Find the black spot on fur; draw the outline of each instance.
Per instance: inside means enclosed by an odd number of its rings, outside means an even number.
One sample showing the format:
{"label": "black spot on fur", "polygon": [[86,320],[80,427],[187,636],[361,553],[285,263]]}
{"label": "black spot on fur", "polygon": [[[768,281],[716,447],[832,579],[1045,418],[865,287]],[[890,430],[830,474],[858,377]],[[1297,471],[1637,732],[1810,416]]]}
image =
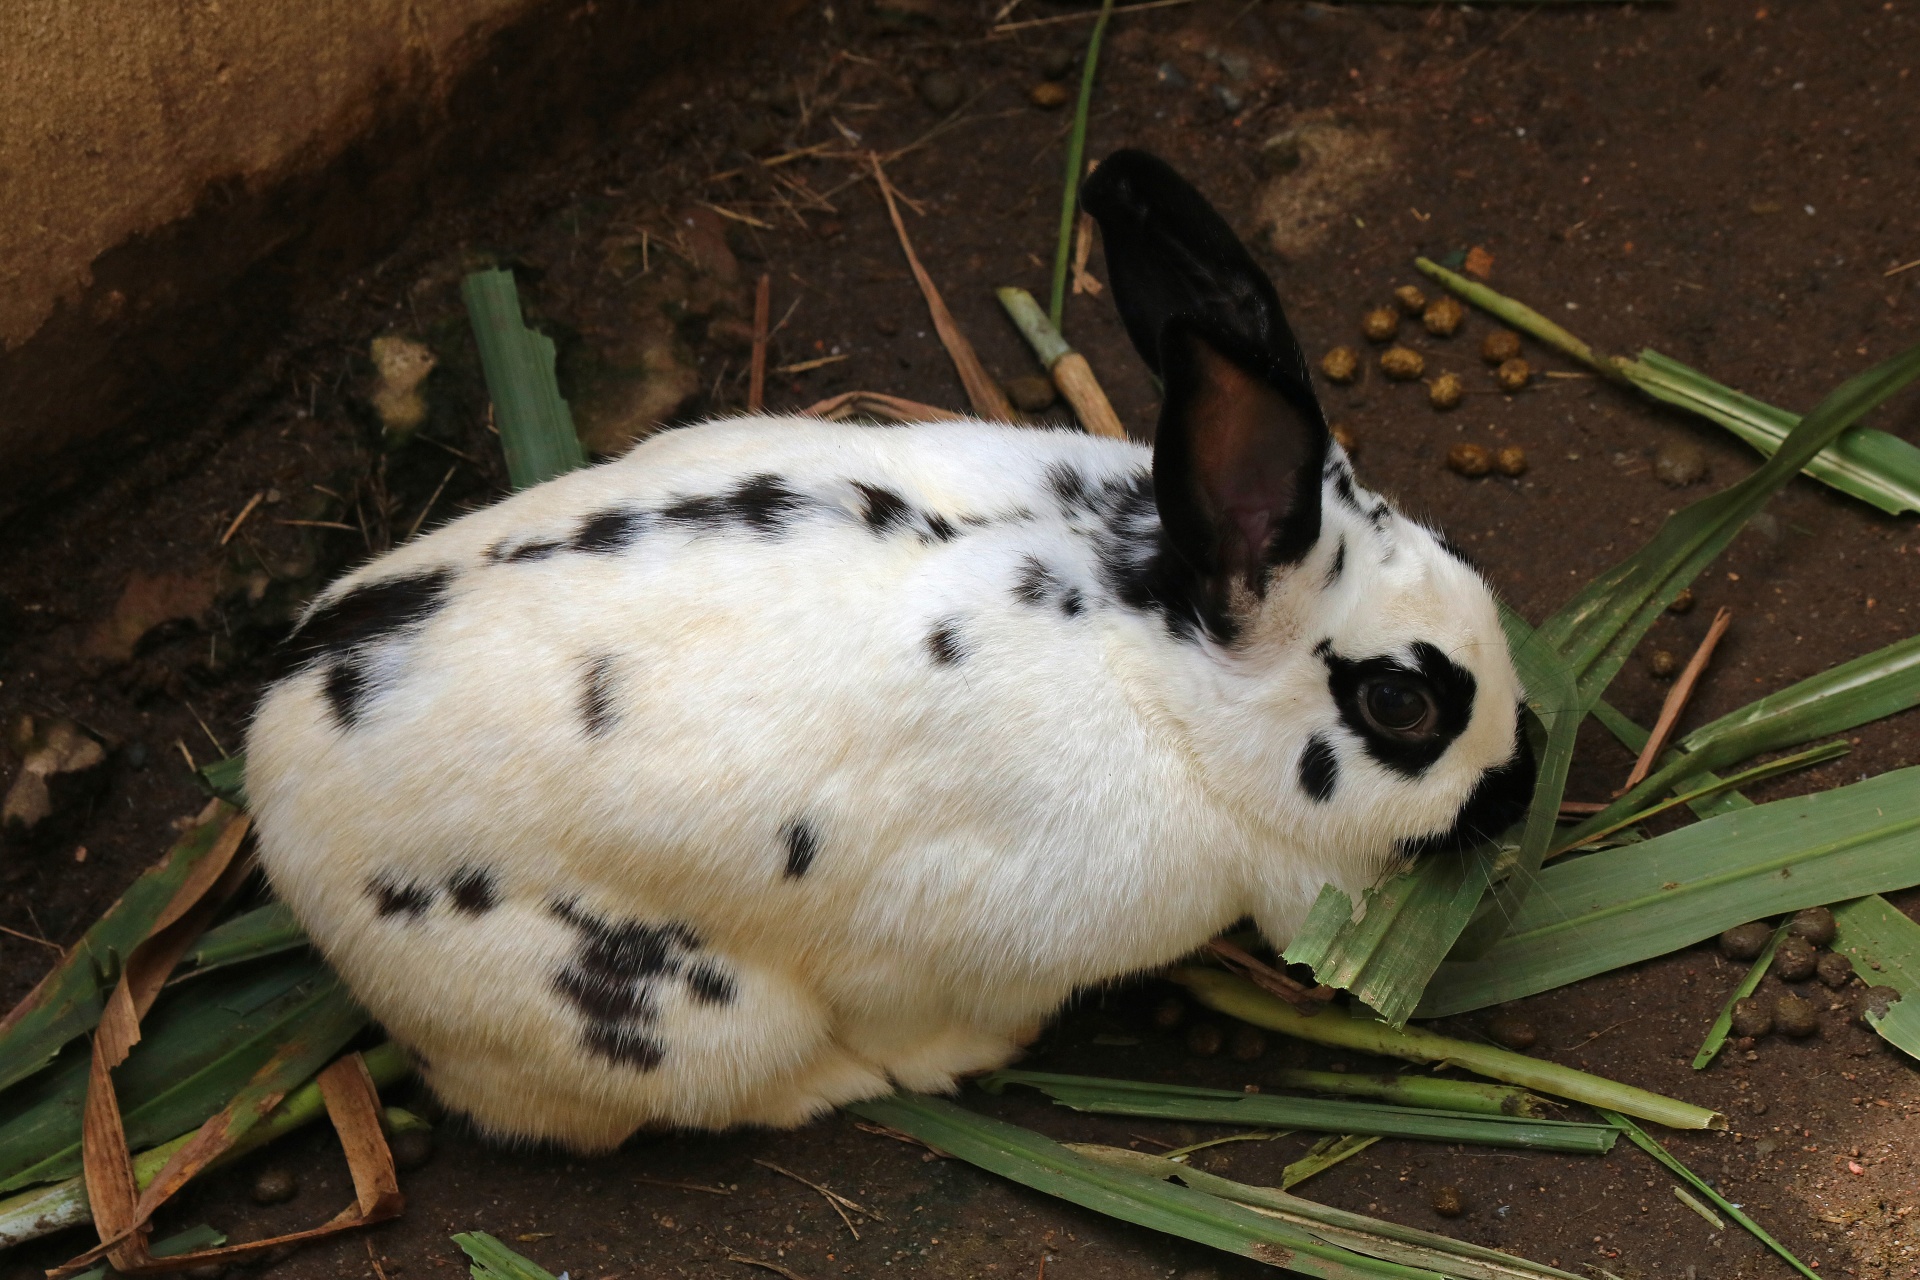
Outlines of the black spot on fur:
{"label": "black spot on fur", "polygon": [[1063,614],[1070,618],[1079,616],[1085,609],[1083,594],[1077,588],[1069,588],[1060,595],[1059,606]]}
{"label": "black spot on fur", "polygon": [[618,1023],[594,1023],[589,1026],[586,1036],[587,1047],[597,1055],[616,1065],[643,1072],[657,1069],[665,1057],[664,1047],[650,1036]]}
{"label": "black spot on fur", "polygon": [[1159,614],[1173,637],[1191,642],[1207,637],[1230,644],[1237,632],[1232,618],[1206,604],[1207,596],[1194,570],[1165,543],[1155,499],[1151,474],[1142,470],[1125,481],[1109,482],[1101,515],[1101,526],[1094,536],[1096,556],[1104,586],[1126,607]]}
{"label": "black spot on fur", "polygon": [[510,547],[503,541],[488,549],[487,558],[494,563],[519,563],[539,561],[549,558],[563,549],[564,543],[549,539],[538,539]]}
{"label": "black spot on fur", "polygon": [[395,637],[399,633],[423,626],[444,603],[455,577],[452,569],[439,568],[359,585],[314,609],[299,625],[287,642],[292,652],[302,660],[334,656]]}
{"label": "black spot on fur", "polygon": [[1345,540],[1342,536],[1337,544],[1333,561],[1326,575],[1323,588],[1331,588],[1338,582],[1343,574],[1345,566],[1347,549]]}
{"label": "black spot on fur", "polygon": [[335,661],[327,670],[323,683],[323,690],[337,722],[344,727],[351,728],[357,721],[362,701],[368,692],[369,676],[360,659],[353,655],[347,655]]}
{"label": "black spot on fur", "polygon": [[797,818],[782,829],[782,837],[787,853],[784,875],[789,878],[799,878],[808,871],[818,853],[818,836],[809,822]]}
{"label": "black spot on fur", "polygon": [[1479,567],[1473,558],[1457,543],[1450,537],[1439,530],[1429,529],[1439,546],[1450,556],[1468,567],[1478,571]]}
{"label": "black spot on fur", "polygon": [[1299,767],[1299,779],[1302,790],[1314,801],[1324,803],[1332,797],[1337,784],[1339,768],[1336,755],[1331,744],[1324,735],[1316,734],[1308,742],[1301,756]]}
{"label": "black spot on fur", "polygon": [[1357,513],[1363,510],[1358,500],[1351,472],[1344,467],[1337,470],[1334,476],[1334,486],[1336,495],[1340,501]]}
{"label": "black spot on fur", "polygon": [[629,548],[645,533],[649,518],[647,512],[630,509],[615,509],[597,513],[586,518],[573,535],[571,542],[572,549],[578,552],[605,555],[616,554]]}
{"label": "black spot on fur", "polygon": [[732,977],[714,965],[703,961],[692,965],[685,974],[689,993],[695,1001],[705,1004],[722,1005],[731,1003],[736,998],[736,986]]}
{"label": "black spot on fur", "polygon": [[1386,522],[1391,513],[1391,508],[1386,502],[1381,502],[1366,513],[1367,518],[1376,530],[1384,528]]}
{"label": "black spot on fur", "polygon": [[461,911],[476,916],[491,910],[498,902],[498,891],[494,876],[486,870],[468,867],[458,871],[448,880],[447,889],[454,906]]}
{"label": "black spot on fur", "polygon": [[926,646],[936,662],[945,665],[956,665],[967,655],[958,632],[956,623],[950,620],[937,624],[927,637]]}
{"label": "black spot on fur", "polygon": [[578,1010],[597,1023],[631,1022],[651,1023],[657,1015],[650,987],[634,979],[576,967],[570,967],[561,971],[555,980],[556,990],[568,999]]}
{"label": "black spot on fur", "polygon": [[578,964],[586,971],[624,980],[679,972],[684,954],[701,948],[698,934],[684,923],[649,924],[638,922],[612,922],[583,910],[570,900],[553,903],[553,913],[580,931],[582,943]]}
{"label": "black spot on fur", "polygon": [[1410,858],[1465,851],[1497,838],[1525,816],[1530,806],[1536,782],[1537,762],[1525,732],[1524,719],[1516,728],[1514,751],[1506,762],[1485,772],[1460,808],[1450,829],[1400,844],[1399,851]]}
{"label": "black spot on fur", "polygon": [[899,494],[889,489],[856,482],[854,486],[866,503],[862,518],[873,532],[883,534],[895,529],[906,527],[912,522],[913,510]]}
{"label": "black spot on fur", "polygon": [[603,736],[613,725],[615,718],[614,694],[615,690],[615,657],[602,653],[588,662],[581,694],[580,711],[588,737]]}
{"label": "black spot on fur", "polygon": [[660,515],[662,519],[715,531],[734,523],[745,525],[756,533],[771,534],[783,530],[797,512],[807,504],[803,497],[787,487],[779,477],[767,473],[747,478],[725,495],[706,495],[683,499],[662,509]]}
{"label": "black spot on fur", "polygon": [[1037,606],[1045,604],[1059,584],[1058,580],[1047,566],[1036,557],[1029,555],[1022,558],[1014,589],[1015,597],[1023,603]]}
{"label": "black spot on fur", "polygon": [[947,542],[958,536],[958,531],[952,523],[939,514],[929,513],[925,518],[928,541]]}
{"label": "black spot on fur", "polygon": [[1085,476],[1078,470],[1066,464],[1057,463],[1050,466],[1045,473],[1048,486],[1055,496],[1063,514],[1070,516],[1076,513],[1093,513],[1099,509],[1099,503]]}
{"label": "black spot on fur", "polygon": [[375,901],[377,914],[383,918],[403,914],[417,920],[424,916],[434,903],[434,892],[427,887],[383,877],[377,877],[368,883],[367,892]]}

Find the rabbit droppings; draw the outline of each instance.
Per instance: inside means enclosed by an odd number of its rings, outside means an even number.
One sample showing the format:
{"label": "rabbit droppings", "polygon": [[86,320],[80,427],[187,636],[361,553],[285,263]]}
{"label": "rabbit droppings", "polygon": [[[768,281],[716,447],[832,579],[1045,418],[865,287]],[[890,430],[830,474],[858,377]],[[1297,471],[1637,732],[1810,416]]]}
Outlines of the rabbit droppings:
{"label": "rabbit droppings", "polygon": [[1176,960],[1243,915],[1284,944],[1327,883],[1355,894],[1412,856],[1444,856],[1506,829],[1525,809],[1534,767],[1517,719],[1521,691],[1487,585],[1438,536],[1360,486],[1329,432],[1272,285],[1206,201],[1154,157],[1121,151],[1087,181],[1084,204],[1100,223],[1112,288],[1133,343],[1166,385],[1156,447],[986,422],[873,427],[758,416],[663,432],[618,460],[552,480],[402,546],[325,590],[288,641],[297,668],[268,691],[249,735],[247,781],[270,879],[359,999],[414,1056],[435,1093],[494,1134],[606,1150],[642,1126],[794,1125],[839,1103],[902,1088],[932,1092],[1007,1061],[1074,989]]}

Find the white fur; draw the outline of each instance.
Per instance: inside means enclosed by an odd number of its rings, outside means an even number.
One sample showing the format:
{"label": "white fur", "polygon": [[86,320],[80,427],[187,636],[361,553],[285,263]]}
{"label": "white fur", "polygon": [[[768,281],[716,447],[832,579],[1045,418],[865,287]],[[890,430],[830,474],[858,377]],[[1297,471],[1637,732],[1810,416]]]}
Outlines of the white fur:
{"label": "white fur", "polygon": [[[1149,467],[1146,448],[1062,432],[968,423],[878,428],[759,418],[667,432],[612,463],[565,475],[414,541],[341,580],[320,604],[367,583],[443,566],[457,574],[447,606],[376,653],[377,688],[353,728],[339,725],[311,668],[271,689],[250,732],[247,781],[270,879],[365,1005],[422,1060],[435,1091],[494,1132],[604,1150],[643,1125],[796,1124],[834,1104],[900,1087],[930,1091],[1004,1062],[1074,988],[1174,960],[1245,914],[1282,944],[1327,882],[1357,893],[1388,866],[1396,840],[1446,828],[1481,773],[1509,756],[1519,689],[1486,587],[1418,525],[1390,511],[1372,521],[1327,491],[1323,535],[1304,564],[1275,578],[1257,618],[1234,648],[1174,636],[1159,615],[1119,605],[1103,588],[1086,532],[1094,518],[1065,514],[1045,472],[1064,462],[1098,483]],[[731,1004],[699,1004],[680,981],[655,983],[657,1068],[617,1065],[583,1047],[585,1018],[555,987],[581,943],[556,901],[616,921],[683,922],[736,984]],[[1432,642],[1473,673],[1481,689],[1468,731],[1416,782],[1372,764],[1339,723],[1315,644],[1360,658]],[[592,513],[720,493],[761,472],[828,506],[799,513],[782,533],[654,527],[626,551],[497,564],[488,549],[568,536]],[[951,541],[867,528],[854,481],[884,486],[961,530]],[[1313,804],[1296,783],[1300,750],[1316,731],[1335,741],[1342,773],[1334,803]],[[1011,589],[1030,554],[1087,598],[1080,616],[1016,599]],[[584,669],[600,654],[613,658],[611,726],[589,735],[581,715]],[[444,881],[465,866],[496,874],[500,904],[478,916],[452,909]],[[383,875],[440,888],[424,914],[379,914],[366,886]],[[787,877],[783,827],[799,818],[818,832],[818,853],[806,875]],[[936,663],[926,637],[942,619],[956,619],[965,657]],[[1346,571],[1324,587],[1341,539]]]}

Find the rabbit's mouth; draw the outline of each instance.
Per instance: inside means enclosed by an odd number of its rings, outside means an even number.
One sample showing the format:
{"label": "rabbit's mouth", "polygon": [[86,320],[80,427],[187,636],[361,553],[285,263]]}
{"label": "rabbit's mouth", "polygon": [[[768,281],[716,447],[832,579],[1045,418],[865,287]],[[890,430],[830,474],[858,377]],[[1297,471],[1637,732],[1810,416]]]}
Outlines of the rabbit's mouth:
{"label": "rabbit's mouth", "polygon": [[1435,855],[1456,854],[1497,838],[1525,816],[1531,802],[1537,775],[1537,760],[1521,724],[1517,724],[1513,752],[1505,762],[1485,772],[1456,814],[1453,824],[1446,830],[1397,842],[1396,851],[1409,861]]}

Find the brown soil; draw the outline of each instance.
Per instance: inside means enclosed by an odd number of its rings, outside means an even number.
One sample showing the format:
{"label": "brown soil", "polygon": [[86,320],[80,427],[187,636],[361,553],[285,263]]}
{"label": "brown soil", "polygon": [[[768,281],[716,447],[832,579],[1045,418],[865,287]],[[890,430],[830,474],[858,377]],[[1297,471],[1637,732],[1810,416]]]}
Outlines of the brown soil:
{"label": "brown soil", "polygon": [[[115,748],[107,789],[53,841],[0,860],[0,924],[66,944],[165,846],[169,822],[202,801],[185,766],[239,740],[272,644],[302,600],[343,567],[504,491],[457,287],[461,271],[488,260],[514,266],[531,315],[562,342],[562,381],[587,430],[599,430],[677,376],[682,419],[741,409],[752,277],[773,274],[776,366],[842,353],[845,360],[771,379],[769,406],[790,409],[853,387],[963,404],[871,185],[840,158],[752,165],[796,145],[906,147],[942,123],[915,90],[928,70],[959,79],[960,117],[888,170],[924,212],[908,219],[922,257],[991,370],[1004,379],[1034,371],[990,290],[1014,282],[1045,295],[1068,115],[1031,106],[1028,92],[1081,45],[1084,22],[982,40],[997,3],[857,0],[811,11],[791,34],[602,121],[603,146],[586,158],[502,178],[493,199],[442,210],[378,269],[336,285],[239,390],[50,508],[13,520],[0,551],[0,710],[71,714]],[[1420,9],[1207,0],[1118,18],[1102,70],[1088,153],[1145,145],[1182,167],[1261,248],[1310,352],[1361,340],[1359,318],[1410,280],[1413,254],[1490,253],[1493,282],[1614,351],[1649,343],[1765,400],[1798,409],[1911,337],[1920,272],[1885,274],[1920,253],[1903,212],[1920,204],[1909,112],[1915,28],[1904,2],[1769,6],[1708,0],[1667,8]],[[575,1277],[751,1275],[729,1253],[780,1263],[800,1275],[1005,1276],[1082,1276],[1253,1275],[1264,1268],[1075,1210],[833,1117],[796,1133],[642,1137],[608,1160],[487,1146],[449,1120],[399,1222],[297,1255],[274,1269],[289,1277],[353,1274],[423,1275],[462,1265],[446,1235],[483,1228]],[[1816,1040],[1767,1040],[1696,1075],[1686,1061],[1738,973],[1705,946],[1518,1004],[1542,1035],[1535,1053],[1728,1110],[1735,1134],[1662,1136],[1824,1274],[1920,1275],[1920,1087],[1912,1064],[1831,1009]],[[1329,413],[1354,433],[1365,478],[1447,527],[1523,614],[1539,618],[1693,496],[1655,478],[1655,449],[1691,442],[1721,484],[1746,472],[1752,456],[1722,433],[1585,378],[1538,377],[1522,394],[1499,394],[1477,353],[1488,324],[1476,315],[1450,340],[1402,326],[1400,339],[1469,385],[1462,408],[1435,414],[1419,384],[1324,387]],[[1670,1195],[1667,1177],[1629,1146],[1593,1160],[1385,1142],[1304,1187],[1324,1200],[1627,1279],[1786,1274],[1741,1231],[1716,1232]],[[1737,616],[1689,717],[1693,723],[1915,630],[1915,528],[1802,481],[1779,498],[1697,585],[1699,608],[1661,621],[1644,647],[1688,652],[1722,604]],[[1275,1043],[1257,1063],[1192,1058],[1146,1015],[1164,991],[1147,982],[1087,997],[1047,1035],[1027,1065],[1235,1086],[1259,1081],[1265,1064],[1329,1064],[1332,1054]],[[317,1221],[345,1201],[342,1165],[327,1136],[311,1132],[189,1192],[161,1226],[209,1221],[239,1235]],[[199,623],[160,628],[129,663],[88,655],[85,643],[135,572],[218,573],[222,603]],[[389,332],[424,340],[437,354],[423,439],[386,453],[368,405],[370,339]],[[1137,431],[1153,421],[1152,390],[1103,297],[1072,300],[1067,327]],[[1920,762],[1920,719],[1911,713],[1861,729],[1847,758],[1755,791],[1767,799]],[[1198,1127],[1080,1118],[1027,1097],[965,1101],[1052,1134],[1155,1146],[1201,1137]],[[1201,1167],[1268,1182],[1309,1140],[1303,1136],[1209,1152]],[[1443,466],[1458,441],[1525,448],[1525,477],[1466,480]],[[885,1214],[854,1238],[814,1192],[753,1162],[761,1159],[829,1184]],[[1570,794],[1605,795],[1630,762],[1598,734],[1585,744]],[[47,966],[45,949],[0,935],[0,999],[10,1004]],[[299,1171],[305,1190],[289,1205],[263,1211],[244,1192],[267,1161]],[[1614,689],[1620,707],[1650,722],[1666,687],[1635,662]],[[82,1247],[73,1232],[0,1264],[22,1278]],[[1877,417],[1880,428],[1920,440],[1920,406],[1908,395]],[[1446,1223],[1429,1207],[1439,1184],[1459,1186],[1467,1213]],[[217,540],[253,494],[271,491],[229,546]],[[1013,16],[1070,13],[1033,0]],[[1535,370],[1572,371],[1530,347]],[[1477,1036],[1482,1014],[1442,1026]]]}

